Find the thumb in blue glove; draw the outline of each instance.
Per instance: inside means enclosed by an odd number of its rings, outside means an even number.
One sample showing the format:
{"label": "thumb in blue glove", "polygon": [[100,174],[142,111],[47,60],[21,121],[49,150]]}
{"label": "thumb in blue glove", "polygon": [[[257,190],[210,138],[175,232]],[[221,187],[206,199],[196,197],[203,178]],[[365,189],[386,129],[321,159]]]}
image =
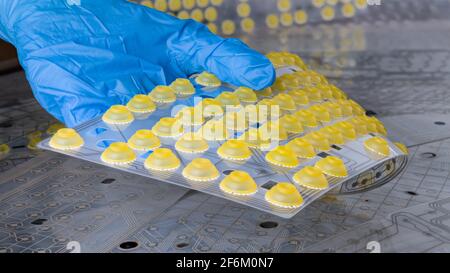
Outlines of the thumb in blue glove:
{"label": "thumb in blue glove", "polygon": [[177,78],[204,71],[214,73],[222,80],[238,86],[247,86],[258,91],[272,84],[275,77],[275,71],[269,60],[236,39],[225,39],[213,34],[203,25],[192,20],[182,20],[155,10],[121,0],[81,0],[79,6],[63,0],[0,0],[0,36],[15,45],[18,51],[19,58],[36,98],[43,107],[56,118],[71,127],[100,115],[113,104],[124,104],[134,95],[140,93],[148,93],[154,86],[168,84]]}

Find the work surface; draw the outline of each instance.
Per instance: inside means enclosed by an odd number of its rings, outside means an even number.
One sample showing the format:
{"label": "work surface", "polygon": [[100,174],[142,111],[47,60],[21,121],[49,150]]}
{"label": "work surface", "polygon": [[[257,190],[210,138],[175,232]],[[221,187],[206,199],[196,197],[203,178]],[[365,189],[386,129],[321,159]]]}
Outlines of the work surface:
{"label": "work surface", "polygon": [[[410,149],[410,161],[404,172],[384,186],[362,193],[351,195],[327,195],[289,220],[283,219],[222,199],[132,175],[98,165],[52,153],[28,149],[26,135],[37,130],[45,130],[53,121],[33,99],[25,78],[21,72],[0,76],[0,143],[9,143],[13,150],[0,164],[0,252],[69,252],[66,245],[72,241],[78,242],[82,252],[335,252],[368,252],[374,249],[372,241],[378,242],[382,252],[450,252],[450,76],[450,18],[440,18],[433,9],[413,8],[395,11],[387,4],[352,21],[316,24],[273,31],[258,31],[254,34],[240,37],[252,46],[264,52],[284,50],[297,53],[311,66],[324,74],[368,110],[384,121],[393,139],[404,142]],[[420,1],[408,1],[415,5]]]}

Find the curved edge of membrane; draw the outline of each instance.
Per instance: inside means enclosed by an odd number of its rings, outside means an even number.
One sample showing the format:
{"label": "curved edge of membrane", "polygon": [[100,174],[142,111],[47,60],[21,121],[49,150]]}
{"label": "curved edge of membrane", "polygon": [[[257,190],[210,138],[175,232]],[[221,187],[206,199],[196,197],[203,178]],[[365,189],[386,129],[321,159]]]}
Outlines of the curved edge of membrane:
{"label": "curved edge of membrane", "polygon": [[[392,158],[388,158],[382,161],[378,164],[370,169],[365,171],[361,173],[356,176],[352,177],[338,187],[336,187],[328,192],[327,194],[341,195],[348,194],[355,194],[364,192],[375,189],[386,184],[391,181],[401,173],[408,164],[408,155],[399,155]],[[355,187],[351,186],[359,179],[368,176],[374,170],[382,166],[386,166],[390,163],[394,163],[394,170],[392,171],[388,175],[377,178],[372,174],[373,179],[361,187]]]}

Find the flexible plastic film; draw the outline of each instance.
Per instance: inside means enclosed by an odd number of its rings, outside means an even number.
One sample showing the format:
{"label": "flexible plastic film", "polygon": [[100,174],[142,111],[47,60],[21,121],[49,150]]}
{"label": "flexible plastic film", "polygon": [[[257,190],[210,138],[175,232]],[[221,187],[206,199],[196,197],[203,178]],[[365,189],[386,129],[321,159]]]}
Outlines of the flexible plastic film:
{"label": "flexible plastic film", "polygon": [[[335,89],[322,75],[294,64],[302,64],[298,56],[286,53],[270,53],[268,58],[278,58],[278,77],[284,77],[285,84],[279,90],[276,84],[270,88],[273,92],[264,91],[264,96],[258,96],[259,91],[255,91],[257,101],[252,103],[239,100],[248,97],[254,98],[248,90],[238,96],[234,93],[240,87],[223,82],[218,88],[198,84],[195,75],[189,80],[196,90],[194,95],[177,97],[174,103],[158,107],[144,119],[136,118],[124,128],[119,124],[107,124],[99,117],[74,128],[84,141],[82,146],[74,150],[66,150],[49,147],[49,138],[40,143],[40,147],[155,179],[222,197],[286,218],[292,217],[316,199],[330,191],[357,192],[359,188],[352,188],[362,180],[369,184],[376,185],[386,183],[404,167],[407,159],[404,147],[390,142],[385,135],[385,128],[376,118],[366,117],[357,104]],[[306,80],[320,86],[320,90],[331,90],[325,99],[295,103],[296,99],[286,100],[287,96],[304,96],[309,91],[301,86]],[[283,106],[272,114],[263,115],[261,119],[252,119],[248,114],[250,106]],[[221,109],[217,115],[205,114],[201,105],[211,105]],[[200,117],[199,122],[183,122],[183,115],[179,114],[182,109],[190,116]],[[227,126],[227,115],[233,122],[244,119],[244,127]],[[110,161],[101,159],[104,153],[112,155],[121,162]],[[149,139],[152,145],[142,150],[130,143],[147,144]]]}

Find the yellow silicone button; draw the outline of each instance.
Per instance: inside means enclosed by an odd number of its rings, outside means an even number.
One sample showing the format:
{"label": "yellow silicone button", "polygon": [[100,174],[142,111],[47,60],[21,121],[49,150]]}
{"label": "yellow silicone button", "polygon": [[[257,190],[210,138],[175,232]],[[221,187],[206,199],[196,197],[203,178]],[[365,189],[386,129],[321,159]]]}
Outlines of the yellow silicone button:
{"label": "yellow silicone button", "polygon": [[321,96],[322,99],[331,99],[332,97],[332,91],[328,84],[324,83],[321,83],[317,85],[317,89],[319,89]]}
{"label": "yellow silicone button", "polygon": [[262,90],[256,91],[256,94],[258,98],[269,97],[271,96],[273,92],[272,93],[272,88],[270,87],[268,87]]}
{"label": "yellow silicone button", "polygon": [[357,118],[359,118],[363,121],[364,121],[368,130],[368,132],[375,133],[379,132],[378,131],[378,127],[377,125],[379,121],[374,117],[361,116]]}
{"label": "yellow silicone button", "polygon": [[281,110],[292,111],[296,110],[296,106],[294,101],[290,95],[286,94],[279,94],[273,97],[273,102],[276,104],[278,104]]}
{"label": "yellow silicone button", "polygon": [[358,117],[356,117],[349,120],[348,120],[354,127],[356,131],[357,135],[361,136],[364,135],[368,134],[367,124],[366,124],[364,120]]}
{"label": "yellow silicone button", "polygon": [[279,166],[287,168],[293,168],[299,165],[299,161],[294,151],[289,148],[285,146],[279,146],[274,149],[270,151],[266,154],[265,159],[270,163]]}
{"label": "yellow silicone button", "polygon": [[227,35],[231,35],[235,32],[236,28],[235,22],[227,19],[227,20],[222,21],[221,27],[222,31],[223,34]]}
{"label": "yellow silicone button", "polygon": [[333,20],[335,16],[335,12],[334,8],[330,6],[325,6],[320,12],[320,13],[322,17],[325,21],[329,21]]}
{"label": "yellow silicone button", "polygon": [[244,109],[242,109],[238,111],[227,112],[225,116],[226,128],[235,131],[242,131],[246,130],[249,126],[249,122],[246,118],[246,113]]}
{"label": "yellow silicone button", "polygon": [[152,132],[156,135],[160,137],[175,137],[179,136],[183,133],[184,129],[182,124],[178,119],[170,117],[164,117],[159,120],[152,128]]}
{"label": "yellow silicone button", "polygon": [[295,138],[285,145],[289,148],[298,156],[296,157],[305,158],[311,158],[315,157],[316,154],[313,145],[304,139],[300,138]]}
{"label": "yellow silicone button", "polygon": [[302,169],[294,174],[293,178],[294,182],[295,182],[301,186],[311,189],[318,190],[322,190],[328,188],[329,186],[327,179],[323,173],[319,168],[311,166],[307,166]]}
{"label": "yellow silicone button", "polygon": [[202,137],[200,135],[193,132],[189,132],[185,134],[175,143],[175,147],[178,151],[186,153],[201,153],[206,151],[209,147],[207,141]]}
{"label": "yellow silicone button", "polygon": [[269,139],[263,139],[259,130],[255,128],[250,128],[250,129],[244,132],[239,138],[239,140],[245,141],[249,147],[261,149],[267,148],[270,144],[270,143]]}
{"label": "yellow silicone button", "polygon": [[331,118],[333,118],[334,119],[343,117],[343,112],[341,107],[339,104],[330,102],[326,102],[322,104],[323,108],[324,106],[330,114]]}
{"label": "yellow silicone button", "polygon": [[216,98],[216,100],[220,102],[223,106],[238,106],[240,105],[240,101],[238,96],[235,94],[231,92],[226,91],[224,92],[223,92],[219,95]]}
{"label": "yellow silicone button", "polygon": [[274,205],[285,208],[295,208],[300,207],[303,203],[303,199],[295,186],[290,183],[285,182],[278,183],[265,193],[265,200]]}
{"label": "yellow silicone button", "polygon": [[198,108],[192,107],[184,107],[176,114],[176,118],[179,119],[182,124],[186,126],[196,125],[200,125],[203,124],[204,120],[202,112],[199,111]]}
{"label": "yellow silicone button", "polygon": [[160,147],[161,143],[158,137],[154,135],[152,131],[150,130],[145,129],[141,129],[141,130],[136,131],[127,142],[130,147],[131,148],[135,150],[144,151],[152,150],[157,148]]}
{"label": "yellow silicone button", "polygon": [[[270,29],[274,29],[278,28],[279,24],[279,19],[277,15],[273,14],[270,14],[266,16],[266,21],[265,19],[266,24]],[[273,62],[273,63],[275,67],[279,67],[279,66],[278,62]]]}
{"label": "yellow silicone button", "polygon": [[315,116],[311,111],[307,110],[300,110],[295,113],[295,115],[299,120],[302,124],[303,126],[307,127],[311,127],[311,128],[319,126],[317,120]]}
{"label": "yellow silicone button", "polygon": [[203,158],[195,158],[183,169],[182,174],[187,179],[195,181],[211,181],[217,179],[220,175],[220,174],[216,167],[209,159]]}
{"label": "yellow silicone button", "polygon": [[148,156],[144,163],[144,166],[146,169],[158,171],[169,171],[177,169],[180,165],[180,161],[177,156],[173,153],[173,151],[167,148],[157,148]]}
{"label": "yellow silicone button", "polygon": [[241,29],[245,32],[249,33],[253,32],[253,31],[255,27],[255,21],[251,18],[245,18],[240,21],[240,23]]}
{"label": "yellow silicone button", "polygon": [[175,94],[183,96],[186,96],[191,95],[195,93],[195,89],[191,82],[187,79],[182,78],[178,78],[170,84],[170,89],[171,87],[173,91],[174,89]]}
{"label": "yellow silicone button", "polygon": [[247,172],[235,170],[233,171],[220,182],[219,186],[221,190],[227,193],[237,195],[251,195],[257,192],[257,185],[254,180]]}
{"label": "yellow silicone button", "polygon": [[301,90],[292,90],[287,93],[292,97],[292,98],[295,104],[299,106],[304,106],[309,104],[309,99],[305,91]]}
{"label": "yellow silicone button", "polygon": [[280,109],[279,105],[275,103],[272,99],[263,99],[257,103],[258,112],[265,113],[267,113],[269,119],[274,119],[279,117],[281,113],[280,114]]}
{"label": "yellow silicone button", "polygon": [[330,144],[327,137],[322,134],[323,133],[317,132],[312,132],[304,136],[304,139],[313,145],[315,149],[319,150],[320,151],[326,151],[330,150]]}
{"label": "yellow silicone button", "polygon": [[353,115],[353,108],[349,101],[344,99],[340,99],[335,101],[335,103],[339,105],[341,109],[343,117],[344,116],[349,116]]}
{"label": "yellow silicone button", "polygon": [[234,92],[234,94],[238,96],[239,100],[242,102],[250,103],[254,103],[257,101],[257,97],[255,91],[247,87],[238,87]]}
{"label": "yellow silicone button", "polygon": [[365,111],[366,112],[359,104],[352,100],[348,100],[348,103],[352,106],[352,110],[353,114],[358,116],[363,115],[365,115]]}
{"label": "yellow silicone button", "polygon": [[408,155],[409,153],[408,148],[402,143],[398,142],[394,142],[394,143],[404,154]]}
{"label": "yellow silicone button", "polygon": [[265,123],[261,125],[258,129],[261,135],[262,139],[267,140],[267,139],[276,140],[286,140],[288,136],[286,130],[281,125],[279,121],[278,120],[276,121],[270,121]]}
{"label": "yellow silicone button", "polygon": [[110,164],[119,165],[127,164],[131,163],[136,160],[136,155],[132,149],[126,144],[128,143],[120,142],[115,142],[111,144],[110,144],[108,148],[105,149],[101,155],[101,159],[102,161]]}
{"label": "yellow silicone button", "polygon": [[375,123],[377,127],[377,132],[382,135],[387,136],[387,131],[384,125],[381,121],[374,117],[371,117]]}
{"label": "yellow silicone button", "polygon": [[211,120],[207,122],[200,128],[200,130],[199,131],[202,137],[209,141],[222,140],[228,139],[230,136],[230,134],[226,128],[223,120]]}
{"label": "yellow silicone button", "polygon": [[84,141],[81,137],[74,129],[68,128],[62,128],[57,131],[52,137],[49,142],[49,146],[56,149],[63,150],[70,150],[79,148],[84,145]]}
{"label": "yellow silicone button", "polygon": [[0,147],[0,160],[6,157],[9,153],[11,149],[10,148],[8,144],[1,144]]}
{"label": "yellow silicone button", "polygon": [[229,160],[235,160],[240,161],[249,159],[251,156],[251,152],[246,142],[245,142],[241,140],[233,139],[229,139],[231,140],[228,140],[224,143],[218,148],[217,153],[221,158]]}
{"label": "yellow silicone button", "polygon": [[171,103],[175,101],[176,99],[176,95],[174,91],[171,87],[167,86],[160,85],[158,86],[157,86],[148,94],[151,99],[155,102],[160,103]]}
{"label": "yellow silicone button", "polygon": [[373,137],[369,139],[367,139],[364,143],[364,147],[371,152],[381,156],[389,156],[390,154],[390,148],[388,142],[384,139],[380,137]]}
{"label": "yellow silicone button", "polygon": [[242,2],[244,3],[239,3],[236,8],[237,14],[241,17],[248,17],[250,15],[251,11],[251,7],[248,3]]}
{"label": "yellow silicone button", "polygon": [[267,108],[262,107],[257,105],[249,104],[251,105],[246,105],[244,109],[246,116],[247,119],[250,124],[263,123],[267,122],[269,113],[268,114]]}
{"label": "yellow silicone button", "polygon": [[315,166],[327,175],[335,177],[344,177],[348,176],[347,169],[342,159],[339,158],[334,156],[326,156],[328,157],[322,159],[317,162],[316,162]]}
{"label": "yellow silicone button", "polygon": [[339,122],[333,125],[334,128],[340,131],[343,136],[347,139],[352,140],[356,139],[357,135],[355,128],[352,123],[345,121],[341,122]]}
{"label": "yellow silicone button", "polygon": [[277,0],[277,7],[279,11],[285,12],[291,9],[291,1],[289,0]]}
{"label": "yellow silicone button", "polygon": [[219,116],[223,115],[223,110],[222,105],[218,100],[211,98],[205,98],[199,103],[194,107],[198,109],[198,110],[202,112],[204,117]]}
{"label": "yellow silicone button", "polygon": [[212,87],[219,87],[221,84],[221,82],[215,75],[208,72],[204,71],[195,78],[196,83],[203,86]]}
{"label": "yellow silicone button", "polygon": [[310,101],[317,102],[318,102],[322,101],[321,90],[316,87],[308,87],[304,89]]}
{"label": "yellow silicone button", "polygon": [[281,125],[288,133],[292,133],[295,134],[303,132],[303,127],[301,121],[294,115],[285,115],[279,119],[279,121]]}
{"label": "yellow silicone button", "polygon": [[60,129],[64,128],[64,124],[58,122],[58,123],[53,124],[48,127],[46,131],[47,134],[49,135],[53,135]]}
{"label": "yellow silicone button", "polygon": [[292,26],[294,21],[294,18],[292,14],[288,12],[285,12],[280,15],[280,23],[284,26]]}
{"label": "yellow silicone button", "polygon": [[218,16],[218,12],[216,8],[212,7],[207,7],[204,12],[204,16],[207,21],[212,22],[216,21]]}
{"label": "yellow silicone button", "polygon": [[132,112],[139,113],[150,113],[156,110],[156,106],[150,97],[146,95],[138,94],[133,97],[126,105],[128,109]]}
{"label": "yellow silicone button", "polygon": [[329,112],[328,111],[324,106],[320,105],[314,105],[309,108],[309,109],[314,115],[318,121],[326,123],[331,121],[331,117]]}
{"label": "yellow silicone button", "polygon": [[332,92],[332,94],[333,98],[338,99],[346,99],[347,97],[347,95],[340,89],[336,86],[331,84],[329,85]]}
{"label": "yellow silicone button", "polygon": [[297,24],[301,25],[306,23],[308,20],[308,15],[306,11],[302,10],[297,10],[294,14],[294,20]]}
{"label": "yellow silicone button", "polygon": [[103,114],[102,119],[105,123],[112,124],[126,124],[131,123],[134,119],[133,114],[128,110],[126,106],[120,105],[113,105]]}
{"label": "yellow silicone button", "polygon": [[319,132],[323,134],[329,141],[332,144],[343,144],[345,143],[345,139],[342,133],[337,129],[332,126],[326,126],[319,130]]}

